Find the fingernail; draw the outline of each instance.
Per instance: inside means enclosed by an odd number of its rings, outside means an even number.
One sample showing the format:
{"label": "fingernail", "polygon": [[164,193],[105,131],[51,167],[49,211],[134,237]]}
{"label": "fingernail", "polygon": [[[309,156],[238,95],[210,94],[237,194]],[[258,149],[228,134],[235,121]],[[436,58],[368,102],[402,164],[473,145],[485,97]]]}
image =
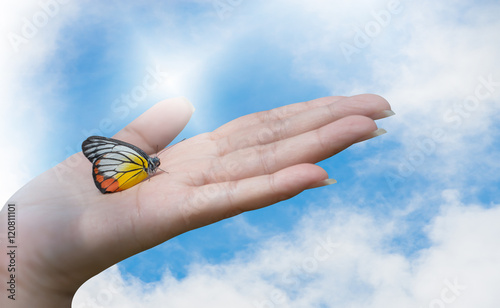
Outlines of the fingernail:
{"label": "fingernail", "polygon": [[381,115],[377,118],[380,119],[385,118],[395,115],[395,114],[396,113],[391,110],[384,110],[379,114]]}
{"label": "fingernail", "polygon": [[386,129],[380,128],[374,131],[362,138],[357,141],[356,142],[356,143],[368,140],[384,134],[388,132],[385,130]]}
{"label": "fingernail", "polygon": [[188,100],[190,108],[191,108],[192,113],[194,113],[196,109],[195,108],[193,104]]}
{"label": "fingernail", "polygon": [[185,97],[180,97],[180,99],[185,101],[186,105],[188,105],[188,106],[192,113],[196,112],[195,111],[195,108],[193,104]]}
{"label": "fingernail", "polygon": [[368,139],[370,139],[384,134],[388,132],[385,129],[381,128],[380,128],[376,130],[371,133]]}
{"label": "fingernail", "polygon": [[324,180],[323,180],[314,184],[307,189],[309,189],[321,187],[327,186],[338,182],[334,179],[326,179]]}

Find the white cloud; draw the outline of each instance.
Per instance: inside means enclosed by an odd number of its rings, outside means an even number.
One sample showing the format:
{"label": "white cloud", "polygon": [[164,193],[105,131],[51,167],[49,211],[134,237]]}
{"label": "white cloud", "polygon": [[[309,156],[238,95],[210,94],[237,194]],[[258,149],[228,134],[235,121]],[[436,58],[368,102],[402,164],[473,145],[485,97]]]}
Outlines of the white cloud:
{"label": "white cloud", "polygon": [[500,296],[494,289],[500,282],[500,267],[497,261],[500,250],[497,239],[500,228],[497,222],[500,218],[500,206],[485,209],[471,204],[462,204],[457,191],[442,191],[441,213],[430,222],[426,228],[430,243],[429,247],[409,256],[397,252],[389,243],[400,234],[400,230],[406,223],[402,217],[380,221],[366,212],[355,213],[332,206],[327,209],[316,209],[303,219],[293,232],[276,236],[260,244],[225,264],[191,264],[188,275],[182,280],[176,279],[167,272],[161,281],[156,283],[144,283],[132,277],[124,278],[116,266],[87,282],[78,292],[73,304],[75,308],[92,307],[322,307],[447,307],[495,307],[500,300]]}
{"label": "white cloud", "polygon": [[57,47],[56,39],[61,26],[70,19],[75,9],[75,4],[61,4],[56,1],[35,1],[7,2],[0,3],[0,10],[3,14],[0,20],[0,32],[2,36],[0,43],[0,84],[1,117],[0,122],[0,143],[2,147],[0,154],[0,169],[8,176],[3,176],[0,182],[0,206],[4,204],[11,195],[32,177],[43,170],[38,166],[45,154],[43,143],[53,124],[54,115],[48,112],[46,107],[57,103],[53,99],[53,90],[59,80],[44,78],[40,81],[36,76],[45,69],[46,60],[52,56]]}
{"label": "white cloud", "polygon": [[[397,115],[379,124],[390,132],[381,139],[394,145],[377,152],[363,153],[367,159],[356,164],[358,175],[366,177],[388,173],[397,176],[397,187],[390,187],[394,190],[404,186],[408,191],[417,176],[423,179],[422,186],[431,182],[445,187],[466,188],[472,195],[496,181],[498,166],[498,148],[494,145],[500,133],[499,121],[500,115],[500,37],[494,34],[500,32],[500,21],[496,17],[500,12],[500,5],[494,1],[471,5],[469,1],[427,1],[413,2],[392,0],[376,1],[307,1],[297,0],[250,4],[245,2],[233,10],[228,25],[234,36],[252,38],[258,34],[260,43],[280,47],[284,55],[293,59],[292,73],[294,77],[325,86],[334,95],[373,92],[383,95],[390,101]],[[351,44],[357,51],[347,55],[342,51],[341,44]],[[364,150],[371,142],[356,146],[356,150]],[[259,16],[259,22],[255,23],[255,16]],[[361,38],[364,34],[366,43]]]}
{"label": "white cloud", "polygon": [[[498,149],[493,141],[499,136],[500,101],[500,37],[492,35],[500,30],[500,21],[496,17],[500,11],[500,4],[491,2],[480,5],[470,5],[467,1],[457,2],[415,2],[401,1],[402,12],[394,15],[389,24],[352,58],[357,65],[345,66],[345,60],[335,56],[335,61],[326,65],[321,61],[317,61],[321,66],[308,73],[317,50],[312,47],[310,52],[298,59],[296,69],[308,76],[326,84],[332,81],[332,95],[345,88],[349,93],[374,92],[381,94],[390,101],[397,116],[380,124],[390,132],[384,139],[397,140],[397,148],[384,150],[370,155],[370,165],[381,167],[367,169],[365,161],[359,175],[379,174],[391,169],[405,184],[414,175],[451,187],[466,187],[471,191],[487,186],[497,178],[498,162]],[[358,22],[373,8],[360,6],[359,13],[352,12],[351,19]],[[339,42],[332,39],[326,49],[333,53]],[[369,16],[360,24],[362,28],[374,20]],[[328,34],[318,31],[318,37],[312,41],[321,42],[319,38]],[[331,20],[330,25],[337,25],[337,20]],[[344,29],[342,23],[338,29]],[[440,132],[443,136],[435,137]]]}
{"label": "white cloud", "polygon": [[[414,169],[411,175],[418,174],[429,179],[440,179],[443,184],[464,186],[480,180],[484,173],[488,175],[481,182],[491,182],[495,175],[487,170],[496,170],[496,151],[491,150],[499,133],[500,101],[500,37],[493,34],[500,31],[500,21],[496,17],[500,12],[499,3],[489,2],[471,5],[468,1],[427,1],[413,2],[393,0],[367,1],[308,1],[296,0],[251,3],[244,2],[233,10],[224,33],[232,31],[227,37],[252,38],[258,35],[260,44],[280,47],[285,57],[293,57],[292,73],[294,77],[324,85],[333,95],[372,92],[384,95],[390,102],[398,115],[381,124],[391,133],[386,137],[398,142],[398,148],[392,151],[388,150],[373,158],[385,169],[390,166],[397,173],[408,164]],[[355,47],[356,52],[347,55],[341,48],[345,43]],[[446,135],[440,139],[435,136],[436,131],[443,131]],[[485,166],[485,172],[472,172]],[[379,173],[382,169],[367,170]],[[255,16],[259,16],[259,22],[255,24]]]}

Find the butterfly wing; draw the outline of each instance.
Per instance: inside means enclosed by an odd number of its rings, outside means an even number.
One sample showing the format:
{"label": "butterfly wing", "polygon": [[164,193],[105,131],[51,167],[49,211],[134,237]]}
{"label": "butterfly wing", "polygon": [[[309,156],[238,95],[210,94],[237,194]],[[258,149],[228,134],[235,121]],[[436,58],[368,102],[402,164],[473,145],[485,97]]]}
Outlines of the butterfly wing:
{"label": "butterfly wing", "polygon": [[95,184],[102,193],[110,193],[125,190],[137,184],[149,176],[148,171],[156,169],[157,165],[152,163],[151,158],[143,151],[137,147],[128,143],[119,140],[97,136],[92,136],[85,140],[82,145],[82,149],[83,153],[93,164],[92,172]]}

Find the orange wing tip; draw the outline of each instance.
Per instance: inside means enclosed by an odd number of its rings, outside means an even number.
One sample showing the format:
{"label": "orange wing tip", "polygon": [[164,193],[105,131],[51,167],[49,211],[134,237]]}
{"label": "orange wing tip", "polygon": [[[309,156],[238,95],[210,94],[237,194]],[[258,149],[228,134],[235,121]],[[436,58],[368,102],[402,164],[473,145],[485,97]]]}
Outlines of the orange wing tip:
{"label": "orange wing tip", "polygon": [[116,180],[112,178],[108,178],[100,183],[101,187],[107,192],[114,192],[118,190],[119,188],[119,184]]}

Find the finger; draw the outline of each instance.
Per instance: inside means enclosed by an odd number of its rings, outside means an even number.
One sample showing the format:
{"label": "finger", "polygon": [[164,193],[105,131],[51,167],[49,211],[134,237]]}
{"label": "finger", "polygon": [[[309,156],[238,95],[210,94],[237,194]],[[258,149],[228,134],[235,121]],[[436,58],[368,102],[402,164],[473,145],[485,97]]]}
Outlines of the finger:
{"label": "finger", "polygon": [[312,164],[299,164],[279,171],[273,174],[257,176],[236,181],[232,181],[214,184],[210,184],[199,187],[180,207],[181,214],[190,228],[201,226],[234,216],[240,213],[261,208],[292,197],[322,181],[328,178],[327,172],[320,167]]}
{"label": "finger", "polygon": [[380,111],[387,110],[391,110],[390,104],[383,97],[372,94],[362,94],[349,97],[339,96],[324,97],[304,102],[289,105],[266,111],[259,112],[241,117],[226,124],[214,131],[215,135],[223,136],[230,135],[242,127],[247,127],[259,124],[287,118],[312,109],[333,104],[339,102],[338,107],[335,111],[340,113],[344,113],[344,116],[356,114],[364,115],[373,119],[383,118],[386,115]]}
{"label": "finger", "polygon": [[333,96],[329,97],[324,97],[308,101],[288,105],[243,116],[227,123],[213,131],[214,135],[223,136],[231,135],[243,127],[247,127],[282,119],[307,111],[319,107],[328,105],[344,98],[343,96]]}
{"label": "finger", "polygon": [[342,101],[342,103],[334,106],[337,108],[332,111],[345,115],[343,116],[352,115],[362,115],[370,118],[374,120],[380,119],[388,116],[389,115],[383,111],[390,111],[391,107],[388,101],[384,98],[378,95],[372,94],[361,94],[359,95],[351,96]]}
{"label": "finger", "polygon": [[168,145],[183,129],[188,122],[194,110],[193,105],[185,98],[180,97],[164,100],[156,104],[130,123],[113,137],[128,142],[135,145],[144,150],[147,154],[155,153],[157,149],[161,149]]}
{"label": "finger", "polygon": [[[377,119],[387,114],[383,111],[390,110],[390,106],[386,100],[379,96],[375,95],[359,95],[347,98],[339,98],[335,102],[309,109],[305,109],[295,114],[289,113],[288,117],[271,110],[267,116],[265,111],[260,117],[262,122],[258,123],[253,126],[249,123],[242,125],[243,129],[234,132],[217,140],[218,155],[222,155],[242,148],[271,143],[280,140],[292,137],[321,127],[344,117],[352,115],[362,115],[373,119]],[[327,100],[326,98],[319,104],[324,104]],[[267,117],[270,120],[262,120]],[[251,123],[256,122],[250,119]]]}
{"label": "finger", "polygon": [[372,119],[362,116],[349,116],[312,131],[298,135],[294,137],[268,144],[251,147],[235,151],[213,160],[210,167],[203,172],[203,183],[210,183],[242,179],[243,178],[273,173],[293,165],[304,163],[316,163],[334,155],[360,140],[368,136],[378,128]]}

